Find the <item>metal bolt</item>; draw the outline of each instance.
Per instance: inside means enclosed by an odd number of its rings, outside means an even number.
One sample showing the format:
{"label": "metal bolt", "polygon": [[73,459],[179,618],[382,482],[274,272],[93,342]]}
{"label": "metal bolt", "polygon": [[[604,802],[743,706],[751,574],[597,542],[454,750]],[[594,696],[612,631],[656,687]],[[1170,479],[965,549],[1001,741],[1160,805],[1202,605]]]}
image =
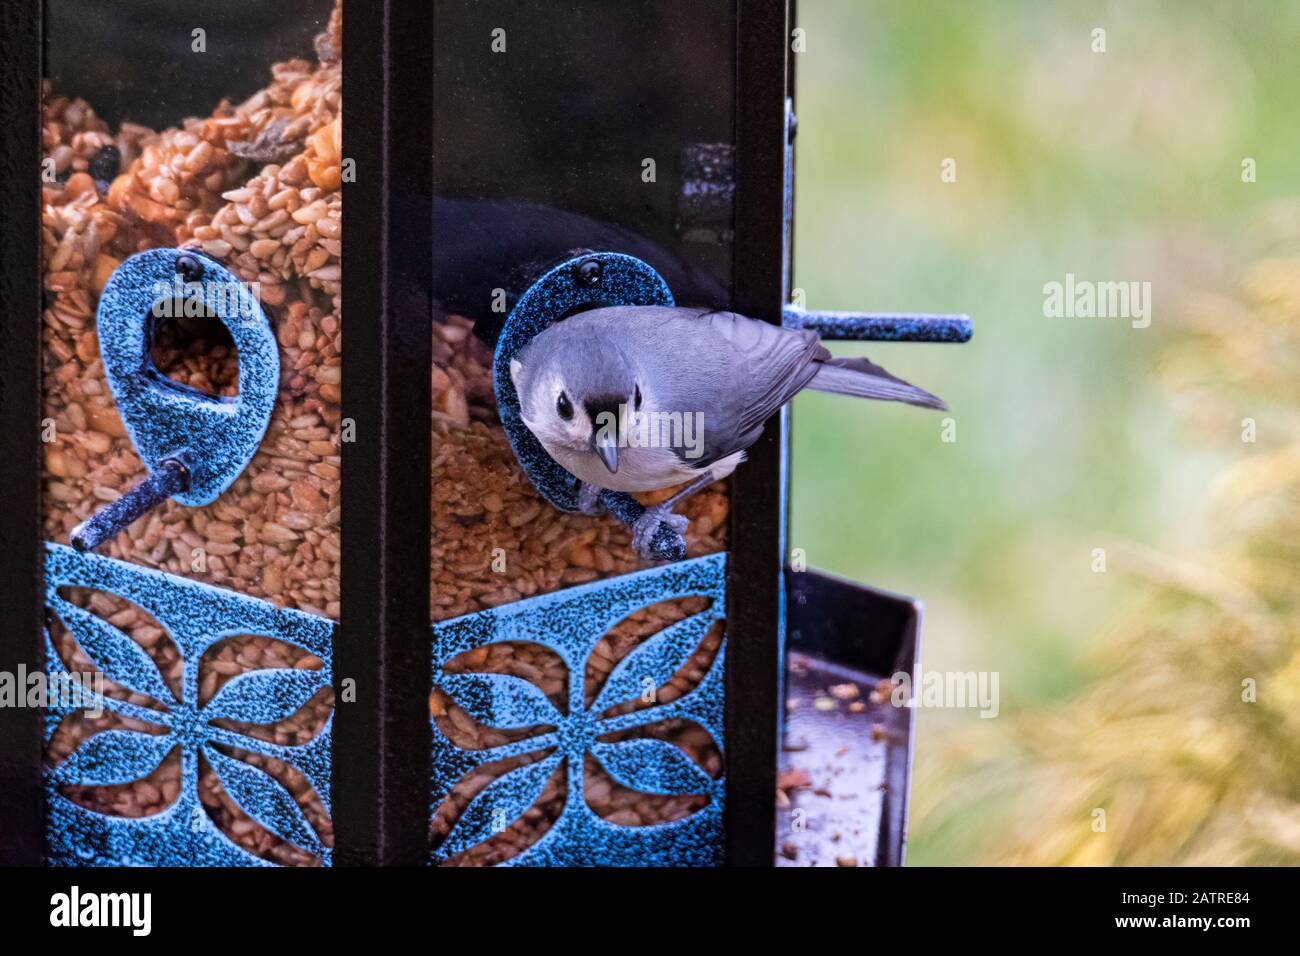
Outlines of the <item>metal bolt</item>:
{"label": "metal bolt", "polygon": [[175,267],[177,272],[185,282],[198,282],[203,278],[204,270],[202,263],[197,257],[189,254],[182,254],[176,258]]}
{"label": "metal bolt", "polygon": [[599,259],[588,259],[579,263],[575,269],[575,278],[579,285],[594,286],[600,282],[603,271],[603,266]]}

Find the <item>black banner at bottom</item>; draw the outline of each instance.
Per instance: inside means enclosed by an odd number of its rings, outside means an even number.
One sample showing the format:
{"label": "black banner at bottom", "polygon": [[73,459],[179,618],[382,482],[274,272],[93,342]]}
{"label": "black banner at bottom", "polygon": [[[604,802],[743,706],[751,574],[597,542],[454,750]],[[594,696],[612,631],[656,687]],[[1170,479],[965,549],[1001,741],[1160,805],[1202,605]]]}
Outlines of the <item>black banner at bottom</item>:
{"label": "black banner at bottom", "polygon": [[811,933],[820,947],[841,936],[909,946],[962,938],[987,940],[1027,929],[1046,928],[1071,941],[1100,937],[1185,943],[1195,937],[1230,947],[1257,929],[1279,931],[1289,924],[1282,911],[1293,895],[1291,871],[1262,869],[969,870],[920,868],[846,873],[840,870],[466,870],[338,868],[312,871],[161,869],[0,869],[0,917],[6,930],[87,939],[197,941],[204,938],[266,940],[271,932],[299,946],[314,937],[331,943],[408,931],[432,942],[455,926],[489,928],[493,939],[550,926],[562,934],[576,915],[585,924],[613,921],[625,935],[631,921],[641,933],[659,936],[680,921],[684,927],[750,935],[757,915]]}

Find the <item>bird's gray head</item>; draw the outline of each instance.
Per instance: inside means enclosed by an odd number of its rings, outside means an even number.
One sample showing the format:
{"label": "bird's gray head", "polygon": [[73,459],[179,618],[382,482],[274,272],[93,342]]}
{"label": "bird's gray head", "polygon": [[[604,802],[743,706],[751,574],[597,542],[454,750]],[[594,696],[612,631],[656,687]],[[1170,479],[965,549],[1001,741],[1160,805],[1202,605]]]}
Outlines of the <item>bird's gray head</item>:
{"label": "bird's gray head", "polygon": [[510,363],[511,374],[520,402],[523,421],[545,446],[562,446],[576,451],[589,450],[598,455],[612,474],[618,471],[619,434],[626,431],[628,418],[641,410],[646,383],[630,357],[607,337],[596,336],[576,317],[555,324],[533,338]]}

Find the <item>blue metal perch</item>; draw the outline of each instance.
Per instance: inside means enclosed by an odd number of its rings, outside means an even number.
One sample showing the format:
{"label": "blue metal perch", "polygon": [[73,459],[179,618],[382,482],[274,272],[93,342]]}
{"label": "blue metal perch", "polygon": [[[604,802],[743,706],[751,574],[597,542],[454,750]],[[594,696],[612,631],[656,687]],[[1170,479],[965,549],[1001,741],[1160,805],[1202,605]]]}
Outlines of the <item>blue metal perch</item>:
{"label": "blue metal perch", "polygon": [[954,314],[869,313],[841,311],[806,310],[789,304],[783,310],[782,317],[783,325],[789,328],[809,329],[816,332],[825,341],[892,341],[903,342],[964,343],[972,339],[973,325],[968,315]]}

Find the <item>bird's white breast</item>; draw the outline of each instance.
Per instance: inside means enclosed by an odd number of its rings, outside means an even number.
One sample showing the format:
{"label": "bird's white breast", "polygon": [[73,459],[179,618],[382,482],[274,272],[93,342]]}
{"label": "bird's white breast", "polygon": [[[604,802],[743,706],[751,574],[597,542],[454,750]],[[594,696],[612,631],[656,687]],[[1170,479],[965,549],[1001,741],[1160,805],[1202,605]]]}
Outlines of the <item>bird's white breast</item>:
{"label": "bird's white breast", "polygon": [[547,451],[561,466],[580,479],[598,487],[627,492],[649,491],[674,486],[697,475],[697,470],[686,465],[670,448],[645,448],[623,447],[619,449],[617,473],[611,474],[598,457],[590,450],[576,451],[566,446],[550,446],[542,442]]}
{"label": "bird's white breast", "polygon": [[[548,453],[563,467],[578,478],[597,487],[624,492],[652,491],[676,486],[699,477],[704,470],[692,467],[667,448],[619,448],[619,471],[612,475],[592,451],[577,451],[565,446],[551,447],[542,442]],[[715,462],[707,470],[715,480],[727,477],[745,458],[745,451],[739,451]]]}

